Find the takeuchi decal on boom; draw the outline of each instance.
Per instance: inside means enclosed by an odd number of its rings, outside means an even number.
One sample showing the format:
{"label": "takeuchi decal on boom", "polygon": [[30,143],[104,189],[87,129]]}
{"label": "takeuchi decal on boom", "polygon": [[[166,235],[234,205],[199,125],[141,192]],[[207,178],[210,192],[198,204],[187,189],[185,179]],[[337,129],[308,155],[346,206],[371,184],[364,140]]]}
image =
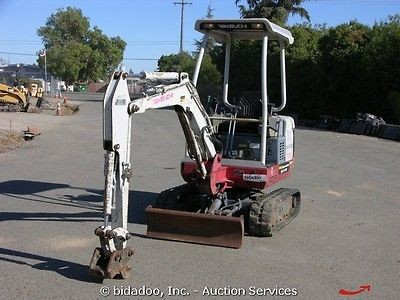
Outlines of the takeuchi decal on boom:
{"label": "takeuchi decal on boom", "polygon": [[152,99],[153,104],[155,105],[162,102],[170,99],[173,98],[174,93],[170,93],[168,94],[162,95]]}

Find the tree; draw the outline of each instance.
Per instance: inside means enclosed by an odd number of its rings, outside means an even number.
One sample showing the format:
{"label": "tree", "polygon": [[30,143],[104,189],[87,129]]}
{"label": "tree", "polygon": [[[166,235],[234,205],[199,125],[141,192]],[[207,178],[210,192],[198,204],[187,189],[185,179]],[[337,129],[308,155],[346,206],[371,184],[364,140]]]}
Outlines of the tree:
{"label": "tree", "polygon": [[[72,84],[78,81],[84,81],[86,78],[86,69],[87,65],[91,58],[91,48],[87,45],[81,43],[75,42],[70,42],[63,46],[54,46],[50,48],[47,52],[47,66],[49,71],[55,76],[59,76],[65,80],[67,84]],[[40,59],[38,63],[43,64],[43,59]]]}
{"label": "tree", "polygon": [[161,56],[159,60],[158,61],[158,68],[160,72],[186,72],[190,74],[191,75],[194,69],[194,60],[192,56],[187,52],[180,52],[182,53],[166,55]]}
{"label": "tree", "polygon": [[[211,59],[210,55],[205,54],[203,58],[201,69],[199,75],[197,86],[199,93],[203,100],[204,100],[206,96],[217,96],[218,88],[221,83],[221,75],[216,66]],[[158,62],[158,67],[159,71],[164,72],[187,72],[191,77],[193,73],[195,66],[195,58],[187,52],[183,52],[181,53],[161,56]]]}
{"label": "tree", "polygon": [[[90,25],[89,18],[83,15],[82,10],[72,7],[68,7],[64,9],[59,9],[48,18],[45,25],[37,30],[38,35],[41,37],[47,53],[47,66],[49,71],[54,75],[62,78],[69,84],[79,81],[95,81],[105,78],[109,72],[116,68],[122,59],[126,44],[119,36],[115,37],[109,38],[97,26],[90,30]],[[42,68],[44,64],[44,59],[39,57],[38,62]]]}
{"label": "tree", "polygon": [[242,18],[259,18],[261,17],[269,19],[271,21],[280,25],[284,25],[287,21],[290,14],[293,15],[298,15],[302,18],[304,18],[308,21],[310,21],[310,17],[307,10],[301,7],[302,2],[307,0],[246,0],[247,6],[238,4],[243,0],[235,0],[235,4],[239,7]]}
{"label": "tree", "polygon": [[356,112],[362,109],[369,109],[367,98],[369,98],[364,79],[365,74],[362,56],[369,42],[370,28],[355,21],[354,21],[329,29],[326,34],[321,37],[319,41],[319,48],[321,52],[320,66],[326,80],[321,85],[324,89],[323,95],[324,101],[323,105],[326,112],[333,115],[348,117],[354,116]]}
{"label": "tree", "polygon": [[393,122],[400,124],[400,31],[400,14],[389,16],[386,20],[373,25],[369,37],[369,41],[363,54],[363,59],[365,66],[365,72],[367,75],[365,80],[366,90],[370,91],[369,101],[375,108],[377,112],[381,114],[387,122]]}
{"label": "tree", "polygon": [[[296,42],[287,48],[286,61],[287,93],[288,102],[287,103],[287,111],[297,114],[303,118],[317,118],[321,113],[320,108],[321,104],[323,105],[326,98],[322,88],[328,80],[326,74],[321,73],[321,52],[319,48],[319,40],[327,31],[325,26],[313,27],[308,24],[296,25],[289,28]],[[279,81],[275,86],[280,87]]]}
{"label": "tree", "polygon": [[[195,66],[195,58],[185,51],[181,53],[168,55],[166,56],[161,56],[158,62],[158,67],[159,71],[164,72],[187,72],[190,76],[193,74]],[[198,80],[201,85],[201,83],[208,84],[216,84],[220,83],[221,79],[221,75],[218,71],[210,56],[205,54],[203,58],[201,69]]]}
{"label": "tree", "polygon": [[390,17],[385,21],[376,24],[371,27],[353,21],[330,28],[320,27],[310,27],[310,25],[297,25],[290,28],[295,40],[294,44],[288,47],[287,60],[288,109],[306,119],[317,118],[320,114],[334,115],[340,118],[353,118],[357,112],[366,112],[383,117],[386,122],[400,123],[400,83],[398,79],[400,75],[400,15]]}

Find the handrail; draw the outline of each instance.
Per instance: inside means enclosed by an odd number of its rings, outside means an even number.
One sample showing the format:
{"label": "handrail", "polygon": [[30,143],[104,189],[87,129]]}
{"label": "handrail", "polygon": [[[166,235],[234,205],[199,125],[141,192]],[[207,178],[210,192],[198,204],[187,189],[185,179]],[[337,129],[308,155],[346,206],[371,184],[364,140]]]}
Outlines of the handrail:
{"label": "handrail", "polygon": [[262,102],[262,121],[261,140],[260,159],[264,165],[265,164],[266,158],[266,144],[267,138],[268,116],[268,102],[267,79],[267,62],[268,40],[268,35],[265,35],[263,39],[261,65],[261,80]]}
{"label": "handrail", "polygon": [[281,102],[280,106],[272,109],[273,112],[278,112],[284,109],[286,105],[286,99],[287,101],[286,92],[286,85],[285,56],[285,48],[284,43],[281,39],[280,42],[280,60],[281,80]]}
{"label": "handrail", "polygon": [[231,37],[229,33],[223,33],[226,35],[226,39],[225,44],[226,44],[225,49],[225,59],[224,74],[223,95],[223,102],[225,106],[231,109],[238,109],[238,106],[229,103],[228,99],[229,79],[230,60],[231,46]]}

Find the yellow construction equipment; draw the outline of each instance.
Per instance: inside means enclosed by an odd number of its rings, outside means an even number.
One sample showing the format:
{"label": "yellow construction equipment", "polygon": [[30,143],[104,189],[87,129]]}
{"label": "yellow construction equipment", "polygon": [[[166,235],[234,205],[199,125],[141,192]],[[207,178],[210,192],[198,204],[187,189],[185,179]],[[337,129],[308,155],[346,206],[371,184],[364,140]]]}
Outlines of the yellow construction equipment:
{"label": "yellow construction equipment", "polygon": [[31,82],[29,92],[31,97],[37,97],[38,89],[38,84],[32,83]]}
{"label": "yellow construction equipment", "polygon": [[11,87],[5,84],[1,83],[0,84],[0,106],[13,106],[14,108],[18,108],[18,105],[21,110],[25,110],[28,106],[28,102],[26,94],[24,91],[20,91],[20,90],[14,87]]}

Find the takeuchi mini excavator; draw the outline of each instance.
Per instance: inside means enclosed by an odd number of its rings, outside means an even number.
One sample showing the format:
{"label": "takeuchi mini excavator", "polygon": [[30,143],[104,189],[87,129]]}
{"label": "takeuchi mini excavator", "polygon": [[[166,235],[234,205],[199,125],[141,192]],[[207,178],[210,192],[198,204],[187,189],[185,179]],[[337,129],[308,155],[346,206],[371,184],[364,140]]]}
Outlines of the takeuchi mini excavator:
{"label": "takeuchi mini excavator", "polygon": [[[104,97],[103,145],[105,152],[104,224],[94,231],[100,239],[101,247],[95,249],[90,265],[90,274],[105,278],[126,278],[130,272],[128,261],[134,252],[127,244],[130,234],[127,229],[129,184],[132,177],[132,167],[130,159],[131,119],[136,114],[145,113],[147,109],[174,108],[186,139],[186,155],[181,164],[181,174],[186,184],[166,190],[160,193],[155,205],[146,207],[147,237],[234,248],[241,247],[244,234],[256,236],[271,236],[289,222],[300,212],[300,192],[296,189],[281,188],[268,193],[262,190],[290,176],[294,163],[294,120],[290,117],[277,114],[286,106],[285,47],[294,41],[289,31],[263,19],[218,20],[204,19],[196,22],[195,29],[205,34],[198,56],[192,80],[187,73],[163,72],[142,73],[144,79],[159,83],[155,87],[145,92],[143,98],[130,100],[127,83],[127,72],[114,72]],[[229,94],[229,76],[231,44],[236,40],[258,40],[262,42],[261,65],[261,92],[258,98],[244,93],[232,99]],[[225,108],[210,116],[201,103],[196,86],[207,41],[210,36],[225,46],[225,61],[222,104]],[[267,55],[269,41],[276,41],[280,48],[281,103],[276,107],[268,101],[267,84]]]}

